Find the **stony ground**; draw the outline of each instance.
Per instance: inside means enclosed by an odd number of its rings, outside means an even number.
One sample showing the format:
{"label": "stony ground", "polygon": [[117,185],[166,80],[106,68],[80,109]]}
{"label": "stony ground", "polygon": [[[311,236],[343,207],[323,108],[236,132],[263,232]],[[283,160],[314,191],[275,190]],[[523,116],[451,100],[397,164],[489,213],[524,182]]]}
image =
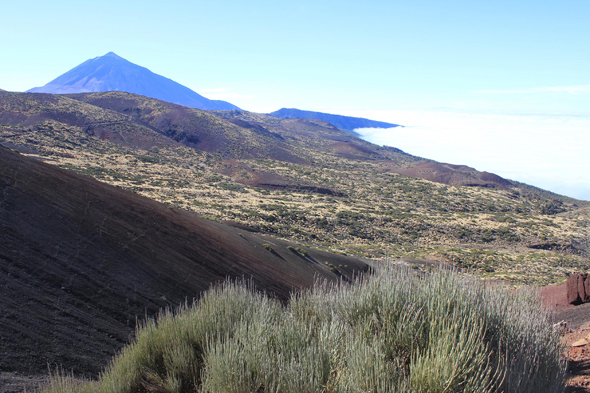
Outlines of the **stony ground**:
{"label": "stony ground", "polygon": [[590,336],[590,323],[586,323],[577,329],[564,335],[564,343],[567,347],[568,371],[568,386],[566,390],[567,393],[575,393],[590,392],[590,345],[572,346],[572,344],[579,340]]}
{"label": "stony ground", "polygon": [[0,372],[0,393],[11,393],[32,392],[37,390],[39,386],[41,386],[48,380],[48,376],[29,376],[17,373]]}

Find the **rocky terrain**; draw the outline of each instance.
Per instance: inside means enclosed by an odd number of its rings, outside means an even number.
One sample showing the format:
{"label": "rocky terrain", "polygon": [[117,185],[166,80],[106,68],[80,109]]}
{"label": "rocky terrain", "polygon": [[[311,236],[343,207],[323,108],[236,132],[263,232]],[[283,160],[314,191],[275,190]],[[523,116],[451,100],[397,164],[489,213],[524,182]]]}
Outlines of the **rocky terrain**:
{"label": "rocky terrain", "polygon": [[566,283],[558,285],[552,285],[541,288],[541,293],[545,306],[553,310],[556,324],[554,328],[560,330],[562,337],[562,343],[564,347],[564,356],[568,365],[566,393],[590,393],[590,303],[575,305],[571,304],[568,300],[568,294]]}

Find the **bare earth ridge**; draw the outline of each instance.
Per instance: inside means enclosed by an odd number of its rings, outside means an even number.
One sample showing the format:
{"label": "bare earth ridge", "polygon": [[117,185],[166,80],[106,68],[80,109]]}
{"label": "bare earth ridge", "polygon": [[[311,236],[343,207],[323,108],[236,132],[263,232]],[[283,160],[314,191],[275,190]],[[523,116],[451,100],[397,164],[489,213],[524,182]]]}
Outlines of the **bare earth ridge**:
{"label": "bare earth ridge", "polygon": [[77,375],[96,376],[116,351],[128,342],[137,321],[156,314],[160,309],[190,302],[211,285],[227,278],[252,278],[257,287],[283,300],[288,299],[290,291],[311,285],[317,276],[333,280],[349,277],[356,271],[366,270],[369,266],[359,259],[316,250],[263,236],[200,218],[192,213],[165,205],[135,194],[21,155],[0,147],[0,335],[0,371],[44,375],[49,367],[59,365]]}

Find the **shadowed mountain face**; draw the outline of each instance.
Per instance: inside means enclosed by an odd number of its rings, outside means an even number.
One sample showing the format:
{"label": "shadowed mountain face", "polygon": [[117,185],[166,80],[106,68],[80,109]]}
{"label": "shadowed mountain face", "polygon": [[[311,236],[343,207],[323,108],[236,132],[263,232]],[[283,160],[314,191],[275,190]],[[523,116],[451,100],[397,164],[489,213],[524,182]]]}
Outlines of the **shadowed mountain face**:
{"label": "shadowed mountain face", "polygon": [[[317,275],[333,280],[368,268],[358,259],[310,249],[305,256],[286,248],[290,243],[264,237],[200,218],[186,211],[171,208],[135,194],[15,153],[0,146],[0,285],[2,292],[0,299],[0,370],[45,374],[48,365],[60,364],[78,374],[96,374],[117,350],[126,343],[138,319],[155,314],[162,308],[192,300],[213,283],[227,278],[252,277],[257,287],[286,300],[291,290],[311,285]],[[335,266],[347,266],[334,271],[323,261],[329,261]]]}
{"label": "shadowed mountain face", "polygon": [[31,88],[28,92],[37,92],[59,94],[110,91],[124,91],[158,99],[192,108],[225,110],[238,109],[236,106],[224,101],[214,100],[209,100],[188,88],[172,80],[156,74],[145,68],[132,63],[111,52],[103,56],[88,60],[55,79],[42,87]]}
{"label": "shadowed mountain face", "polygon": [[397,127],[400,125],[384,122],[371,120],[363,118],[352,117],[330,114],[320,112],[306,111],[297,109],[283,108],[269,114],[271,116],[290,119],[294,118],[311,119],[318,119],[329,123],[340,129],[358,136],[353,130],[360,128],[388,128]]}

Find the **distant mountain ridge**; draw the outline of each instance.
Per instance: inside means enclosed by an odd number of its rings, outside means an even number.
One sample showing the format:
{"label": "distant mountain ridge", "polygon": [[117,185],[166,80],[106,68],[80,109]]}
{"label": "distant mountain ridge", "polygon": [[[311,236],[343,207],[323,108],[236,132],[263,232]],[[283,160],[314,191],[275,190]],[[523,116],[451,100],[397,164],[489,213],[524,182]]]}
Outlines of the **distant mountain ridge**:
{"label": "distant mountain ridge", "polygon": [[154,73],[148,69],[130,62],[110,51],[106,55],[90,59],[86,61],[41,87],[31,88],[28,92],[60,94],[66,94],[90,92],[119,91],[133,93],[193,108],[211,110],[229,110],[240,109],[234,105],[224,101],[207,99],[190,89],[172,80]]}
{"label": "distant mountain ridge", "polygon": [[325,121],[344,131],[351,132],[355,135],[358,134],[353,130],[360,128],[387,128],[398,127],[401,125],[361,118],[353,117],[324,113],[320,112],[308,111],[292,108],[283,108],[279,110],[268,114],[275,117],[290,119],[294,118],[311,119],[316,119]]}
{"label": "distant mountain ridge", "polygon": [[[192,148],[219,155],[227,160],[254,159],[269,159],[299,164],[309,164],[318,160],[318,153],[324,158],[329,156],[375,163],[384,171],[398,173],[452,185],[466,185],[482,187],[510,187],[510,183],[499,177],[494,177],[467,167],[437,163],[404,153],[398,149],[377,146],[351,135],[328,122],[314,118],[284,118],[238,110],[207,112],[129,93],[112,91],[66,95],[6,93],[0,94],[0,125],[44,127],[43,123],[55,121],[67,127],[78,127],[88,136],[135,148],[148,149],[154,146],[170,146],[177,143]],[[269,181],[259,172],[249,174],[242,180],[250,186],[277,187],[312,187],[327,188],[317,184],[278,180]],[[322,165],[335,165],[331,160]]]}

